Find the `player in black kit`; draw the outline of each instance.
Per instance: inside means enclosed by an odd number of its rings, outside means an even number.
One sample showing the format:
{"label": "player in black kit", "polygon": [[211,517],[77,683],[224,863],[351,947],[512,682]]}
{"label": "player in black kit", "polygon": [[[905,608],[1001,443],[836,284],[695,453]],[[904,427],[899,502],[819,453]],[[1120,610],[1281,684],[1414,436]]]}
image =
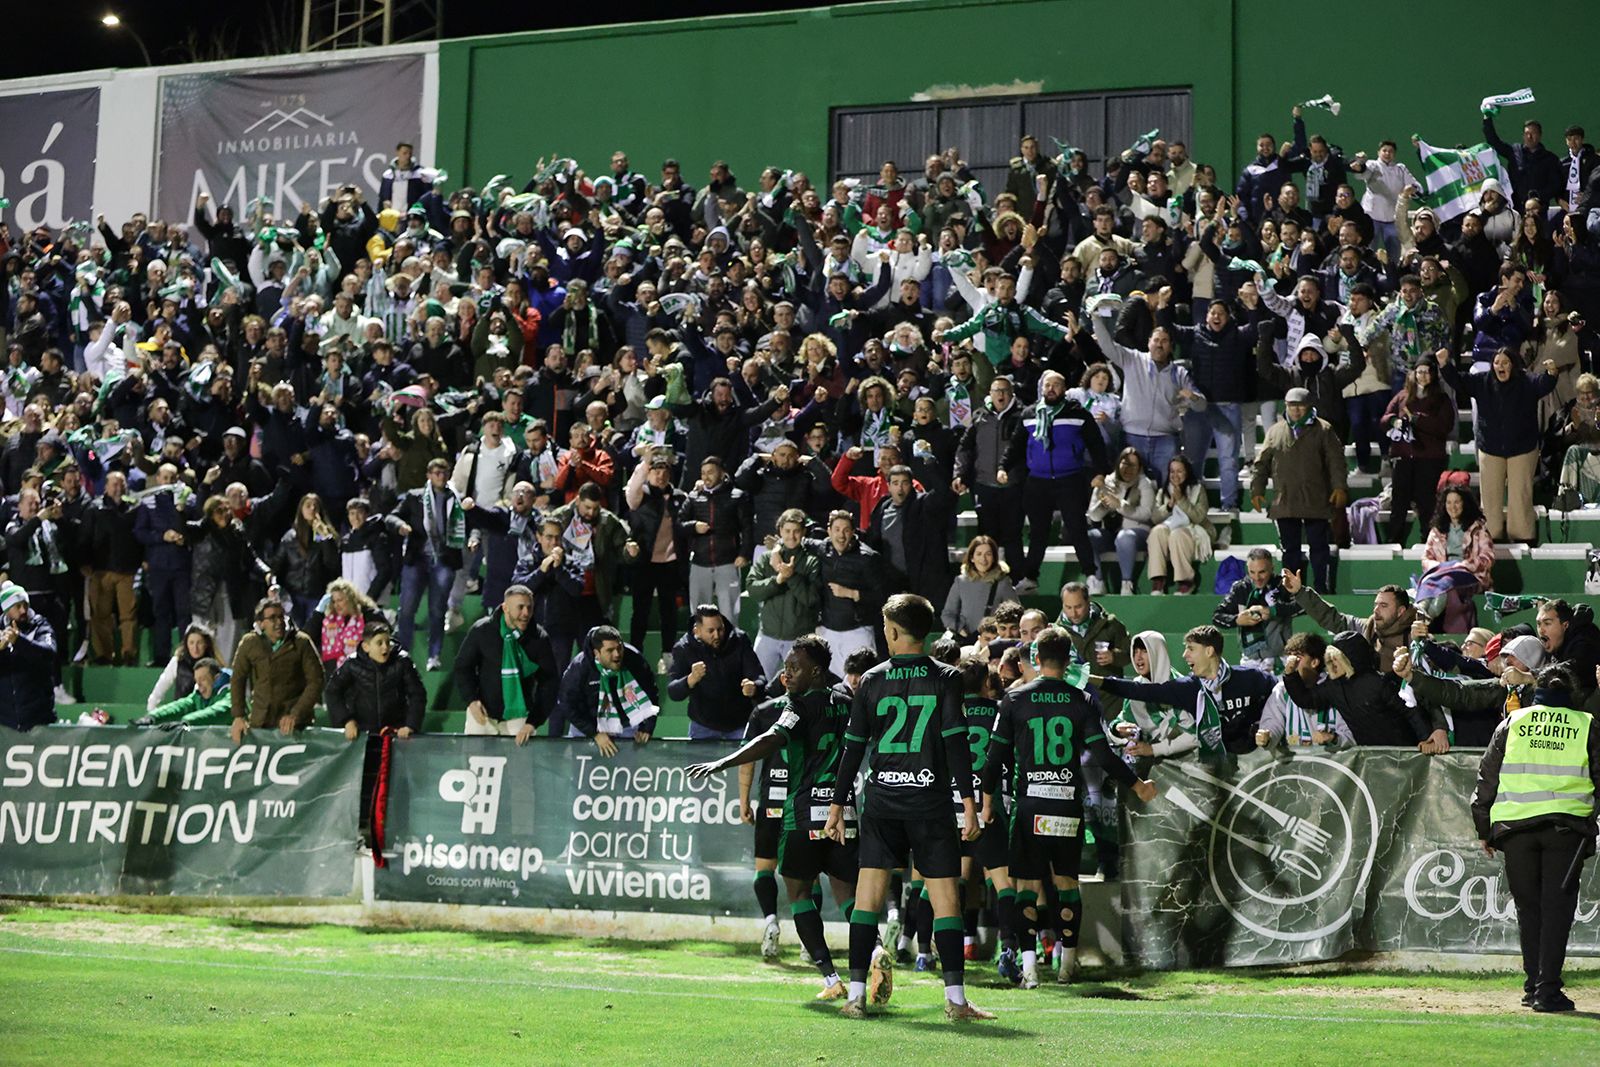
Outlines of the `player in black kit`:
{"label": "player in black kit", "polygon": [[[764,921],[761,949],[762,959],[769,961],[778,959],[780,939],[777,912],[778,889],[776,879],[779,844],[782,832],[783,805],[788,794],[788,769],[780,753],[761,761],[758,772],[756,764],[746,764],[739,767],[739,786],[741,819],[754,827],[754,890]],[[752,714],[744,735],[744,741],[755,740],[770,729],[785,706],[785,698],[779,697],[759,704]]]}
{"label": "player in black kit", "polygon": [[[866,1017],[866,982],[891,872],[905,866],[914,852],[934,911],[934,938],[945,982],[947,1018],[957,1021],[995,1018],[968,1003],[965,996],[959,888],[962,837],[976,839],[979,829],[971,786],[971,764],[958,675],[921,651],[937,617],[927,599],[909,593],[891,597],[883,609],[884,634],[892,658],[863,674],[855,693],[826,831],[838,843],[847,840],[845,814],[854,777],[865,758],[866,772],[860,823],[860,873],[850,935],[850,988],[842,1013],[853,1018]],[[949,797],[953,782],[963,784],[964,830],[958,830]]]}
{"label": "player in black kit", "polygon": [[[851,915],[857,876],[857,842],[853,776],[841,783],[837,781],[844,731],[850,715],[850,695],[844,686],[826,687],[831,651],[826,641],[817,635],[797,637],[786,659],[782,676],[786,691],[776,721],[768,730],[722,759],[689,767],[688,775],[695,780],[731,767],[747,765],[777,753],[787,767],[788,790],[782,806],[782,831],[777,844],[778,872],[783,876],[798,937],[825,979],[817,1000],[841,999],[847,992],[836,971],[824,935],[823,921],[811,896],[811,888],[820,874],[827,873],[836,902],[847,916]],[[843,790],[843,838],[836,842],[823,833],[832,800]]]}
{"label": "player in black kit", "polygon": [[[1063,982],[1070,978],[1083,915],[1078,877],[1083,837],[1083,798],[1077,770],[1082,752],[1087,749],[1110,777],[1130,786],[1142,801],[1152,800],[1158,791],[1150,781],[1140,779],[1108,746],[1098,705],[1082,689],[1064,679],[1073,654],[1069,635],[1054,625],[1041,631],[1032,643],[1039,677],[1006,692],[997,714],[983,777],[985,824],[998,812],[994,794],[1009,771],[1012,793],[1010,871],[1020,890],[1032,890],[1036,900],[1044,878],[1051,877],[1059,898],[1067,947],[1060,974]],[[1038,921],[1036,908],[1023,909],[1023,988],[1037,988],[1037,961],[1033,947]]]}
{"label": "player in black kit", "polygon": [[[980,818],[981,830],[978,840],[964,843],[962,884],[975,899],[987,884],[995,890],[1001,945],[997,966],[999,976],[1017,985],[1022,978],[1018,957],[1018,942],[1021,926],[1017,894],[1009,870],[1009,830],[1005,810],[997,803],[993,820]],[[963,706],[975,788],[981,793],[981,781],[989,758],[990,742],[996,715],[1000,680],[987,661],[975,655],[962,659],[956,666],[963,688]],[[961,796],[965,790],[954,789],[955,796]]]}

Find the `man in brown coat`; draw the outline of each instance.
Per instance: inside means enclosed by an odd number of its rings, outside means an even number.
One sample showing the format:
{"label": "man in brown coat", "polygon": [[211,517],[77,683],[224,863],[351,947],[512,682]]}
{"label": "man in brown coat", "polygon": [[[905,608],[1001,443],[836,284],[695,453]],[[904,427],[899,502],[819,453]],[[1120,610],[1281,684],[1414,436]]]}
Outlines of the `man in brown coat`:
{"label": "man in brown coat", "polygon": [[281,602],[270,598],[261,601],[255,611],[256,627],[240,643],[234,659],[231,687],[233,721],[230,733],[236,745],[250,729],[277,727],[284,736],[313,723],[313,709],[321,694],[324,674],[317,648],[311,636],[290,626]]}
{"label": "man in brown coat", "polygon": [[1268,513],[1278,526],[1285,568],[1298,573],[1303,570],[1302,533],[1309,542],[1313,586],[1326,590],[1330,551],[1331,520],[1348,501],[1343,443],[1328,421],[1318,417],[1308,389],[1296,387],[1285,392],[1285,416],[1269,429],[1256,457],[1251,490],[1252,507],[1263,511],[1269,478],[1274,486],[1274,500]]}

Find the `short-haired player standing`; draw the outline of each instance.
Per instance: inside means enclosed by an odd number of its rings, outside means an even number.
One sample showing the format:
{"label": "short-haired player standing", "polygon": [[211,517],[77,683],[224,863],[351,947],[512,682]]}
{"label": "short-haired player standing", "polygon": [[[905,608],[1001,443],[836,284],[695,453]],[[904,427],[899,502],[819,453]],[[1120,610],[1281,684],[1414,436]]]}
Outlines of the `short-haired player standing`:
{"label": "short-haired player standing", "polygon": [[964,796],[964,830],[958,830],[951,806],[952,781],[971,783],[971,764],[958,675],[921,651],[938,618],[928,600],[911,593],[891,597],[882,610],[884,632],[891,659],[863,673],[855,693],[826,832],[841,844],[846,838],[844,816],[857,770],[866,762],[860,836],[857,906],[851,916],[848,999],[840,1011],[848,1017],[865,1018],[867,977],[877,939],[877,926],[892,872],[906,865],[912,852],[925,879],[934,914],[934,938],[945,982],[947,1018],[958,1021],[995,1018],[966,1002],[959,890],[962,835],[976,839],[979,829],[973,796]]}
{"label": "short-haired player standing", "polygon": [[[1083,838],[1083,799],[1077,766],[1086,748],[1110,777],[1130,786],[1141,800],[1150,801],[1158,792],[1153,783],[1141,779],[1108,747],[1098,706],[1080,687],[1064,679],[1073,655],[1069,635],[1054,625],[1040,632],[1032,643],[1039,676],[1008,691],[1001,701],[993,729],[983,779],[985,824],[994,816],[996,789],[1009,771],[1012,776],[1010,873],[1020,888],[1038,894],[1046,877],[1051,878],[1059,896],[1066,946],[1059,979],[1066,982],[1071,976],[1083,914],[1078,877]],[[1039,920],[1036,908],[1023,909],[1023,988],[1037,988],[1037,959],[1033,946]]]}

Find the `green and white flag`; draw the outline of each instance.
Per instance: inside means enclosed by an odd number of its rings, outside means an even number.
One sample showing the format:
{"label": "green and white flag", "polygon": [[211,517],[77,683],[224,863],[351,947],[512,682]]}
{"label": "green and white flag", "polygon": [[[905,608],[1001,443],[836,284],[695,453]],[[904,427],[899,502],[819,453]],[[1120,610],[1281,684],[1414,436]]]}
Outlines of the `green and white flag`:
{"label": "green and white flag", "polygon": [[1441,222],[1463,215],[1478,206],[1482,184],[1491,177],[1507,184],[1506,171],[1496,151],[1484,142],[1465,149],[1449,149],[1432,146],[1419,139],[1418,149],[1422,164],[1425,187],[1425,199]]}
{"label": "green and white flag", "polygon": [[1501,107],[1525,105],[1535,103],[1535,98],[1531,88],[1524,88],[1510,93],[1488,96],[1483,99],[1480,106],[1482,112],[1486,114],[1496,114]]}

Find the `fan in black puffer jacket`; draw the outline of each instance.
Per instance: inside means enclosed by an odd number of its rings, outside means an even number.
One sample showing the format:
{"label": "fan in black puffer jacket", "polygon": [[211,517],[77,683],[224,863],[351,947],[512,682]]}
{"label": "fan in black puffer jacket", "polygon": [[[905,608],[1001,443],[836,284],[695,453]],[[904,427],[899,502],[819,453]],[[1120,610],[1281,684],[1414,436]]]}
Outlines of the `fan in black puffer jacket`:
{"label": "fan in black puffer jacket", "polygon": [[387,626],[376,626],[368,631],[359,651],[335,671],[325,686],[325,700],[332,725],[339,729],[353,722],[361,733],[374,734],[386,727],[417,732],[421,730],[426,703],[426,692],[415,664],[407,652],[389,646],[381,662],[373,656],[375,636],[388,636]]}
{"label": "fan in black puffer jacket", "polygon": [[1408,706],[1400,697],[1398,680],[1391,675],[1379,673],[1376,651],[1368,640],[1355,631],[1343,631],[1330,642],[1349,662],[1354,674],[1308,685],[1299,674],[1286,668],[1283,680],[1288,697],[1305,710],[1334,709],[1343,717],[1358,745],[1412,747],[1428,738],[1436,724],[1431,724],[1419,708]]}

